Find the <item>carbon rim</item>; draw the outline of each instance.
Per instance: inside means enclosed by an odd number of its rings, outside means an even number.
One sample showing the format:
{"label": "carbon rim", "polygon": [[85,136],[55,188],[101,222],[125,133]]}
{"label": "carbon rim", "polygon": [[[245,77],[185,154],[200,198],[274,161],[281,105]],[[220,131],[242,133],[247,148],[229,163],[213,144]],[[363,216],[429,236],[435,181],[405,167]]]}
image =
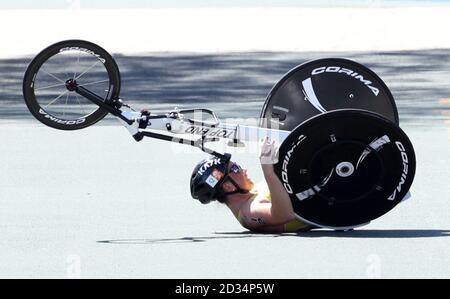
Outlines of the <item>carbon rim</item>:
{"label": "carbon rim", "polygon": [[41,52],[30,64],[24,77],[24,95],[26,103],[30,111],[38,120],[51,127],[67,130],[78,129],[91,125],[104,117],[108,113],[91,102],[66,88],[66,82],[70,79],[76,79],[78,84],[87,88],[102,97],[106,100],[118,96],[120,88],[120,75],[116,63],[106,51],[94,44],[88,42],[74,40],[61,42],[51,46]]}

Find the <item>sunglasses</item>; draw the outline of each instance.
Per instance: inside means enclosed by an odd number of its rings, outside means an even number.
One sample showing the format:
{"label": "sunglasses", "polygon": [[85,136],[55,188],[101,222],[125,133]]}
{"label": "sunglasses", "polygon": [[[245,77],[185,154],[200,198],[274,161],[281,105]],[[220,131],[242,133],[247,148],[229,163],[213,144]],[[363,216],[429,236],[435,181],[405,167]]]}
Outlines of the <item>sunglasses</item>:
{"label": "sunglasses", "polygon": [[232,164],[230,168],[230,172],[231,171],[235,173],[237,173],[241,171],[242,169],[242,167],[237,164],[233,162],[232,163]]}

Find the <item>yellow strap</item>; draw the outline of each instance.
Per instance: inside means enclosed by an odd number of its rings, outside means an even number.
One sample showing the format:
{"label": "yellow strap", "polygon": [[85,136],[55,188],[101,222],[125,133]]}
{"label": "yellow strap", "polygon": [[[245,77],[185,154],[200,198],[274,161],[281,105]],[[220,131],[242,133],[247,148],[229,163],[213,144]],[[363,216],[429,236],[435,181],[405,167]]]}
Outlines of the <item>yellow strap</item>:
{"label": "yellow strap", "polygon": [[284,231],[287,232],[296,232],[300,230],[302,230],[308,227],[309,227],[309,225],[297,219],[295,219],[289,222],[284,225]]}

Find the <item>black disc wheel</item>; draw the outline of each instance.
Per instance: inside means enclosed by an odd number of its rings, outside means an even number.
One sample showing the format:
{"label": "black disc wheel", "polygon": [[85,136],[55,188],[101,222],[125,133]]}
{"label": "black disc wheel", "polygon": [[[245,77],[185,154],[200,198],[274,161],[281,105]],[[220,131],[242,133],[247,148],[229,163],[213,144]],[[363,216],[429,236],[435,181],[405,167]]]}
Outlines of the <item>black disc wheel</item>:
{"label": "black disc wheel", "polygon": [[23,86],[23,94],[27,107],[35,118],[47,126],[63,130],[75,130],[87,127],[103,119],[108,112],[81,96],[68,86],[67,82],[74,82],[77,86],[82,86],[101,97],[106,101],[118,97],[120,90],[120,74],[116,63],[109,53],[97,45],[86,41],[78,40],[68,40],[51,45],[36,56],[29,65],[24,77]]}
{"label": "black disc wheel", "polygon": [[340,109],[360,109],[378,113],[398,125],[399,121],[397,109],[392,94],[386,85],[373,71],[362,65],[350,60],[338,58],[328,58],[312,61],[298,66],[287,73],[271,90],[266,100],[260,117],[261,121],[260,126],[276,129],[291,131],[301,123],[314,116],[329,111]]}
{"label": "black disc wheel", "polygon": [[397,205],[406,195],[413,181],[415,173],[415,154],[412,144],[404,132],[395,124],[380,115],[362,110],[344,109],[320,114],[303,123],[293,130],[280,146],[279,155],[279,163],[275,165],[275,171],[289,194],[295,212],[299,217],[307,222],[323,227],[336,228],[353,227],[365,224],[385,214]]}

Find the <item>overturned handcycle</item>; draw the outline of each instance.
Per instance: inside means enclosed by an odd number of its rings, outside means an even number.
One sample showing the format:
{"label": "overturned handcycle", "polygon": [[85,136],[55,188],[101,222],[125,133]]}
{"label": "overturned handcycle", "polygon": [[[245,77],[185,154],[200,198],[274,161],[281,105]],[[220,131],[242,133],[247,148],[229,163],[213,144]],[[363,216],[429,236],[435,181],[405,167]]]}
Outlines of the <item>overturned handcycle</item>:
{"label": "overturned handcycle", "polygon": [[[279,151],[279,161],[275,166],[275,171],[289,195],[297,217],[303,221],[319,227],[338,229],[346,229],[364,225],[388,212],[407,196],[415,175],[415,155],[413,147],[406,134],[400,129],[397,108],[390,90],[376,74],[365,66],[350,60],[337,58],[320,59],[302,64],[289,71],[271,90],[264,104],[260,117],[261,121],[258,127],[221,123],[213,111],[206,109],[175,110],[160,114],[153,114],[145,110],[136,112],[120,98],[121,79],[118,67],[112,56],[98,45],[83,40],[68,40],[51,45],[36,56],[29,65],[24,77],[23,92],[26,105],[35,118],[47,126],[63,130],[83,129],[96,123],[109,113],[117,117],[128,130],[136,141],[149,137],[191,145],[223,159],[229,159],[230,155],[220,153],[205,147],[206,143],[228,138],[230,145],[241,145],[248,141],[256,141],[265,135],[276,136],[281,143]],[[189,117],[201,113],[201,118]],[[178,137],[187,134],[190,138]]]}

